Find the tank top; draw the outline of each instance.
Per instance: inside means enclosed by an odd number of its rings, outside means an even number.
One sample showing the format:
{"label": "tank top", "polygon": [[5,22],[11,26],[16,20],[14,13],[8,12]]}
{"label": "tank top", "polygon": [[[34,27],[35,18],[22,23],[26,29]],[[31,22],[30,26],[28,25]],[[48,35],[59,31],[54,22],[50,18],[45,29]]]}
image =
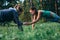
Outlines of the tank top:
{"label": "tank top", "polygon": [[50,17],[50,11],[48,11],[42,10],[41,12],[41,16],[44,17]]}

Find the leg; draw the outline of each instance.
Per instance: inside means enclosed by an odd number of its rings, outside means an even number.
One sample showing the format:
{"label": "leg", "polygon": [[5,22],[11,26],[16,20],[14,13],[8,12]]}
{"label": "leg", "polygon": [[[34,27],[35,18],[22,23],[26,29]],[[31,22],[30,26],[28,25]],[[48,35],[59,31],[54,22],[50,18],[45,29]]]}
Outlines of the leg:
{"label": "leg", "polygon": [[60,21],[60,17],[57,15],[56,14],[55,18],[49,20],[53,22],[60,22],[59,19]]}
{"label": "leg", "polygon": [[35,24],[32,24],[32,31],[34,28]]}
{"label": "leg", "polygon": [[52,12],[51,13],[52,19],[49,21],[55,22],[59,22],[60,18],[56,13]]}

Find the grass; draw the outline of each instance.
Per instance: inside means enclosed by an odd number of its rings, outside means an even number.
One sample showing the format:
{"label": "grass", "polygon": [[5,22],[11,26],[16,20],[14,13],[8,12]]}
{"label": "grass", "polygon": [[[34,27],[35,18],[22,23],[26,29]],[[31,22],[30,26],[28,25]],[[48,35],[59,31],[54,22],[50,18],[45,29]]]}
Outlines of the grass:
{"label": "grass", "polygon": [[33,31],[31,25],[29,26],[25,26],[24,24],[23,28],[24,30],[25,31],[21,32],[16,25],[15,26],[11,25],[10,26],[10,27],[5,26],[4,28],[4,26],[0,27],[0,40],[60,40],[60,24],[58,23],[46,22],[48,23],[37,23],[35,26],[35,27]]}

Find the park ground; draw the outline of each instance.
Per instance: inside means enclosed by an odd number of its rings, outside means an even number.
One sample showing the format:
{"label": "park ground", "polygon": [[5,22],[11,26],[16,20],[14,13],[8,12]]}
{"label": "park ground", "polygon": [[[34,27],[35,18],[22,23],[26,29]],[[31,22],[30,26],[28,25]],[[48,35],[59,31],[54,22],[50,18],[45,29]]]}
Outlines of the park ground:
{"label": "park ground", "polygon": [[13,24],[12,23],[9,27],[7,26],[0,26],[0,40],[60,40],[60,24],[59,23],[51,22],[48,22],[44,23],[36,23],[34,30],[33,31],[31,25],[28,26],[24,25],[23,26],[24,31],[23,32],[19,30],[17,26]]}

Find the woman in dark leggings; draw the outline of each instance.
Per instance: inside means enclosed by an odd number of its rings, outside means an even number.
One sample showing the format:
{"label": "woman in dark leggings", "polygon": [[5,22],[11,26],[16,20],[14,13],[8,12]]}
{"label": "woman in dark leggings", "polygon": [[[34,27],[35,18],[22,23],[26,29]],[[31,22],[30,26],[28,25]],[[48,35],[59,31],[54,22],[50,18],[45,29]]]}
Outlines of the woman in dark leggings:
{"label": "woman in dark leggings", "polygon": [[38,10],[34,7],[32,7],[30,8],[30,12],[32,15],[32,22],[26,22],[23,24],[28,25],[32,24],[32,30],[34,27],[34,22],[35,24],[38,20],[39,22],[40,17],[44,17],[49,21],[55,22],[59,22],[60,18],[56,13],[49,11],[42,10]]}

